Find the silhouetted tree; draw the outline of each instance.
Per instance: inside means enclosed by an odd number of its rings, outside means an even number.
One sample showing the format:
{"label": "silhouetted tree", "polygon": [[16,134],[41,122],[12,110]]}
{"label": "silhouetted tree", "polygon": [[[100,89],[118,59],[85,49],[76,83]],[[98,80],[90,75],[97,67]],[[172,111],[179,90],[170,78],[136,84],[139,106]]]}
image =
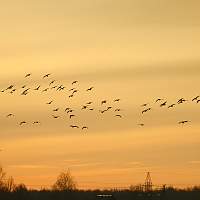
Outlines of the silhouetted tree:
{"label": "silhouetted tree", "polygon": [[3,170],[3,169],[0,165],[0,190],[3,191],[5,190],[5,178],[6,174]]}
{"label": "silhouetted tree", "polygon": [[52,188],[53,190],[64,191],[71,191],[76,189],[76,184],[73,177],[72,176],[70,171],[69,169],[65,172],[61,172],[57,178],[56,182],[55,183]]}

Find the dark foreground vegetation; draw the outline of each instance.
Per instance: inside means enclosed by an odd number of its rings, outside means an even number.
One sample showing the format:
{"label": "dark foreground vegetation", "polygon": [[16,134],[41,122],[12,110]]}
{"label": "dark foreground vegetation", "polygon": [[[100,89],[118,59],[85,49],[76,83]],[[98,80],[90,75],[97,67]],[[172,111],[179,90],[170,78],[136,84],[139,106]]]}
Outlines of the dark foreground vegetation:
{"label": "dark foreground vegetation", "polygon": [[[196,189],[195,188],[191,190],[183,190],[167,189],[164,193],[163,191],[145,192],[141,192],[125,190],[121,191],[112,190],[106,191],[97,191],[99,190],[91,191],[82,191],[78,190],[74,191],[62,191],[42,190],[38,191],[34,190],[27,190],[23,189],[16,191],[11,192],[1,191],[0,194],[0,199],[3,200],[101,200],[99,199],[106,200],[148,200],[146,199],[159,200],[199,200],[200,198],[200,188]],[[98,197],[99,194],[110,194],[113,196],[107,197]]]}
{"label": "dark foreground vegetation", "polygon": [[148,190],[148,191],[142,186],[130,186],[130,188],[125,190],[119,190],[115,189],[111,190],[78,190],[76,183],[71,175],[70,171],[60,173],[60,174],[57,178],[56,182],[52,185],[51,189],[45,189],[37,190],[29,189],[23,184],[15,184],[13,177],[6,177],[6,174],[0,166],[0,200],[200,200],[200,187],[196,187],[184,189],[178,189],[171,187],[164,186],[160,188]]}

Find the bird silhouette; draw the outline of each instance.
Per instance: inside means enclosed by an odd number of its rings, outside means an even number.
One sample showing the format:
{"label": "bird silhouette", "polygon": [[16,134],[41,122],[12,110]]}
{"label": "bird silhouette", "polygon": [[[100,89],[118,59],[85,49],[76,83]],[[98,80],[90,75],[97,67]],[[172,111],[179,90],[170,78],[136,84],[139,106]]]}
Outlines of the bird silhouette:
{"label": "bird silhouette", "polygon": [[107,102],[107,100],[103,100],[102,102],[101,100],[101,105],[108,103]]}
{"label": "bird silhouette", "polygon": [[188,101],[183,98],[179,99],[177,102],[178,104],[182,104],[183,102]]}
{"label": "bird silhouette", "polygon": [[200,100],[197,100],[197,104],[198,102],[199,104]]}
{"label": "bird silhouette", "polygon": [[44,74],[43,79],[45,78],[47,78],[52,74],[49,73],[45,75]]}
{"label": "bird silhouette", "polygon": [[95,88],[93,87],[88,88],[86,91],[90,91]]}
{"label": "bird silhouette", "polygon": [[25,79],[26,78],[31,76],[31,73],[29,73],[25,75]]}
{"label": "bird silhouette", "polygon": [[78,92],[78,90],[74,90],[72,93],[72,96],[73,94]]}
{"label": "bird silhouette", "polygon": [[66,112],[68,113],[72,113],[74,110],[71,109]]}
{"label": "bird silhouette", "polygon": [[85,104],[89,105],[93,103],[94,102],[88,102]]}
{"label": "bird silhouette", "polygon": [[175,104],[172,104],[167,107],[170,108],[171,108],[175,106]]}
{"label": "bird silhouette", "polygon": [[107,111],[108,110],[99,110],[99,112],[103,114],[103,113]]}
{"label": "bird silhouette", "polygon": [[41,122],[37,121],[34,121],[33,124],[39,124]]}
{"label": "bird silhouette", "polygon": [[121,109],[115,109],[115,112],[117,112],[121,111]]}
{"label": "bird silhouette", "polygon": [[54,86],[50,89],[55,89],[55,88],[59,86],[56,86],[58,85]]}
{"label": "bird silhouette", "polygon": [[160,107],[166,106],[167,101],[163,102],[165,103],[160,104]]}
{"label": "bird silhouette", "polygon": [[26,121],[23,121],[19,123],[20,126],[27,123]]}
{"label": "bird silhouette", "polygon": [[77,81],[73,81],[72,84],[73,85],[79,82]]}
{"label": "bird silhouette", "polygon": [[72,119],[70,118],[75,117],[75,115],[70,115],[69,118]]}
{"label": "bird silhouette", "polygon": [[93,108],[88,109],[91,111],[92,111],[95,109]]}
{"label": "bird silhouette", "polygon": [[46,92],[50,89],[49,88],[45,88],[47,89],[42,90],[42,92]]}
{"label": "bird silhouette", "polygon": [[10,86],[5,89],[5,90],[9,90],[13,88],[14,86],[15,85],[10,85]]}
{"label": "bird silhouette", "polygon": [[82,109],[87,109],[87,106],[81,106],[83,107],[80,109],[84,110]]}
{"label": "bird silhouette", "polygon": [[198,100],[199,96],[196,96],[196,97],[191,100],[193,101]]}
{"label": "bird silhouette", "polygon": [[26,86],[27,85],[23,85],[22,88],[24,89]]}
{"label": "bird silhouette", "polygon": [[34,89],[35,90],[39,90],[40,86],[39,86]]}
{"label": "bird silhouette", "polygon": [[107,109],[107,111],[113,108],[110,106],[108,107],[107,107],[106,111]]}
{"label": "bird silhouette", "polygon": [[115,116],[115,117],[119,117],[122,118],[122,116],[118,114],[116,115]]}
{"label": "bird silhouette", "polygon": [[77,88],[72,88],[68,91],[72,91],[76,89]]}
{"label": "bird silhouette", "polygon": [[114,102],[119,102],[121,100],[119,99],[115,99]]}
{"label": "bird silhouette", "polygon": [[45,103],[49,105],[52,104],[53,100],[52,101]]}
{"label": "bird silhouette", "polygon": [[189,122],[191,121],[185,120],[178,122],[178,124],[184,124]]}
{"label": "bird silhouette", "polygon": [[14,89],[9,93],[13,94],[16,90],[17,89]]}
{"label": "bird silhouette", "polygon": [[143,123],[141,123],[137,125],[141,126],[145,126],[144,125]]}
{"label": "bird silhouette", "polygon": [[65,107],[65,112],[71,109],[68,107],[66,109]]}
{"label": "bird silhouette", "polygon": [[156,101],[156,103],[163,100],[164,99],[159,98],[157,99],[156,99],[155,103]]}
{"label": "bird silhouette", "polygon": [[71,98],[75,95],[72,94],[68,96],[70,97],[68,98]]}
{"label": "bird silhouette", "polygon": [[145,107],[148,105],[148,104],[149,103],[145,103],[140,106]]}
{"label": "bird silhouette", "polygon": [[146,112],[151,110],[151,108],[149,108],[144,110],[143,109],[142,114]]}
{"label": "bird silhouette", "polygon": [[53,118],[56,119],[60,117],[61,116],[58,116],[52,115]]}
{"label": "bird silhouette", "polygon": [[89,128],[87,126],[83,126],[82,129],[82,130],[87,129]]}
{"label": "bird silhouette", "polygon": [[50,87],[55,81],[56,80],[52,80],[49,84]]}
{"label": "bird silhouette", "polygon": [[10,116],[14,117],[14,114],[11,113],[6,116],[7,117],[12,117]]}
{"label": "bird silhouette", "polygon": [[71,128],[79,128],[79,126],[75,125],[70,125]]}
{"label": "bird silhouette", "polygon": [[58,108],[52,110],[55,112],[56,112],[60,109]]}

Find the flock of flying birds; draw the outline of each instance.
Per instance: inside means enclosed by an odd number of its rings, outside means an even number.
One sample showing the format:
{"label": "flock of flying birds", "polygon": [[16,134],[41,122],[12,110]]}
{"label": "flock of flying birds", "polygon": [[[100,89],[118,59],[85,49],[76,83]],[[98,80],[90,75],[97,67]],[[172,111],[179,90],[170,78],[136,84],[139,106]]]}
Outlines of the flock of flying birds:
{"label": "flock of flying birds", "polygon": [[[182,104],[188,101],[195,102],[198,104],[200,101],[200,97],[199,95],[195,97],[190,100],[187,100],[184,98],[177,99],[179,100],[175,103],[167,105],[167,101],[164,99],[159,98],[154,101],[156,102],[154,103],[159,104],[160,107],[168,107],[166,108],[170,109],[176,106],[177,105]],[[143,109],[141,113],[143,114],[150,111],[151,110],[153,109],[150,107],[148,107],[148,103],[144,103],[146,104],[142,104],[141,107],[145,107],[145,109]],[[178,124],[182,124],[182,125],[187,123],[192,121],[186,120],[181,120],[183,121],[179,121]],[[144,123],[141,123],[137,125],[144,126]]]}
{"label": "flock of flying birds", "polygon": [[[31,91],[32,90],[37,91],[41,91],[42,93],[46,92],[50,90],[54,90],[59,91],[68,90],[70,93],[68,97],[72,99],[79,91],[77,88],[78,81],[76,80],[71,83],[70,89],[67,89],[66,86],[56,84],[57,81],[51,79],[51,74],[49,73],[44,75],[42,78],[45,79],[49,79],[48,87],[44,88],[43,89],[41,85],[39,85],[33,88],[31,88],[26,85],[24,85],[17,89],[14,85],[11,85],[1,91],[1,93],[9,92],[8,93],[12,94],[18,91],[20,91],[20,95],[28,95]],[[171,109],[174,107],[179,104],[182,104],[188,101],[195,102],[198,104],[200,101],[200,96],[196,96],[190,100],[187,100],[183,98],[178,99],[176,103],[171,104],[167,104],[167,102],[165,99],[159,98],[155,100],[155,104],[157,104],[161,107],[168,107],[166,108]],[[112,107],[114,106],[109,106],[108,105],[106,109],[103,109],[103,105],[107,105],[108,101],[106,100],[102,100],[101,103],[101,109],[98,111],[102,114],[112,109],[115,112],[114,117],[121,118],[123,117],[121,113],[121,109],[117,107],[117,108]],[[69,120],[77,116],[74,113],[75,110],[69,107],[68,107],[63,110],[69,115]],[[91,100],[84,105],[83,104],[81,110],[87,110],[92,111],[95,109],[91,107],[94,104]],[[152,110],[152,107],[147,106],[150,104],[146,103],[141,105],[143,109],[141,112],[142,115]],[[75,124],[71,124],[69,128],[75,128],[84,130],[89,128],[85,125],[79,126]],[[60,109],[61,108],[56,108],[52,110],[54,114],[52,114],[52,118],[57,119],[61,117],[57,114]],[[27,124],[28,122],[24,120],[17,123],[21,126]],[[183,120],[178,122],[178,124],[185,124],[191,121],[187,120]],[[85,92],[89,92],[93,90],[94,89],[93,85],[92,87],[87,88]],[[12,113],[10,113],[5,116],[8,118],[16,116]],[[26,74],[24,78],[27,79],[33,75],[29,73],[27,74]],[[117,103],[121,99],[117,98],[113,100],[113,103]],[[54,103],[53,99],[45,104],[50,105]],[[37,125],[35,124],[40,124],[40,121],[33,121],[32,124]],[[140,126],[144,126],[146,124],[142,123],[137,124]]]}
{"label": "flock of flying birds", "polygon": [[[50,90],[54,90],[58,91],[69,90],[67,91],[71,94],[67,97],[71,99],[80,91],[76,88],[78,81],[76,80],[71,83],[70,89],[67,89],[66,86],[56,84],[56,80],[52,80],[51,77],[51,73],[45,74],[45,75],[41,78],[45,79],[49,79],[48,87],[44,88],[43,89],[41,85],[39,85],[33,88],[28,87],[27,85],[23,85],[19,88],[17,89],[14,85],[10,85],[6,88],[2,90],[1,89],[1,93],[8,93],[13,94],[17,92],[18,91],[20,91],[20,95],[25,96],[23,95],[27,95],[32,91],[39,91],[43,93],[44,93]],[[115,109],[111,106],[107,106],[107,108],[102,110],[103,106],[103,105],[107,105],[107,100],[102,100],[101,103],[101,109],[98,111],[102,114],[112,109],[113,109],[114,113],[114,117],[119,118],[123,118],[122,114],[120,114],[121,110],[120,108],[115,108]],[[75,110],[69,107],[68,107],[63,110],[69,115],[69,120],[77,116],[74,113]],[[82,106],[81,110],[87,110],[92,111],[95,109],[90,106],[94,103],[91,100],[84,105]],[[57,114],[60,109],[61,108],[56,108],[51,111],[55,114],[51,115],[53,119],[57,119],[61,116]],[[70,124],[70,128],[82,129],[83,130],[88,129],[88,126],[84,125],[83,126],[79,126],[75,124]],[[24,120],[17,123],[21,126],[22,126],[29,123],[28,122]],[[87,88],[85,92],[89,92],[93,90],[94,90],[94,86]],[[11,113],[10,113],[5,116],[8,117],[6,118],[15,117],[15,114]],[[31,73],[27,73],[24,78],[27,79],[31,77],[32,75]],[[54,100],[50,100],[52,101],[46,102],[46,105],[50,105],[54,103]],[[42,123],[39,121],[33,121],[32,124],[36,125]],[[120,101],[120,100],[121,99],[117,98],[113,100],[113,103],[116,103]]]}

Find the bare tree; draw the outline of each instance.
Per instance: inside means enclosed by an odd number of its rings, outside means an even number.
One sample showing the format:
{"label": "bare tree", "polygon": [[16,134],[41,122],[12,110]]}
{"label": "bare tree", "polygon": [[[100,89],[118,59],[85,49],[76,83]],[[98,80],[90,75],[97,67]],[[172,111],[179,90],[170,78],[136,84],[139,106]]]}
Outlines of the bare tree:
{"label": "bare tree", "polygon": [[0,165],[0,190],[4,190],[5,188],[5,179],[6,173],[4,172],[2,167]]}
{"label": "bare tree", "polygon": [[67,191],[71,191],[76,189],[76,181],[75,183],[74,179],[71,174],[70,170],[69,169],[65,172],[61,172],[57,178],[57,179],[52,188],[54,189],[52,190]]}

